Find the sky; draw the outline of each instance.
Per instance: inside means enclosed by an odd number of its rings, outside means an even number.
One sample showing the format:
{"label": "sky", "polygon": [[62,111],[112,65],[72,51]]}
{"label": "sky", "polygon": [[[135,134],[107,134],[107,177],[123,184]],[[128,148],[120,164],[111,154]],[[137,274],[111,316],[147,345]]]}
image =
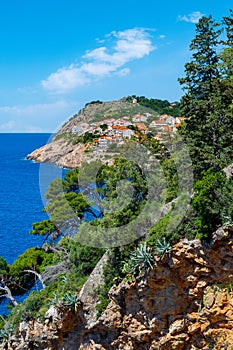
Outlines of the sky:
{"label": "sky", "polygon": [[206,0],[178,1],[166,0],[162,1],[152,0],[137,1],[125,0],[112,1],[48,0],[10,0],[0,2],[0,132],[56,132],[72,115],[76,113],[88,102],[95,100],[110,101],[134,94],[151,98],[167,99],[171,102],[179,100],[183,93],[177,80],[184,75],[184,64],[190,60],[189,45],[195,34],[195,25],[200,17],[212,15],[216,21],[221,21],[222,17],[229,15],[229,10],[232,6],[232,1]]}

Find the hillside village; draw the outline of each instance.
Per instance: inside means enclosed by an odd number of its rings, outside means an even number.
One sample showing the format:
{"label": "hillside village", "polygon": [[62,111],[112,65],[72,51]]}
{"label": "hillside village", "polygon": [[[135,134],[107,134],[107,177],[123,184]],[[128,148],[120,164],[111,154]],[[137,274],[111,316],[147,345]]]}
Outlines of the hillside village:
{"label": "hillside village", "polygon": [[136,114],[131,117],[129,116],[122,116],[117,119],[113,118],[106,119],[92,123],[80,122],[72,128],[72,133],[78,136],[82,136],[86,134],[91,134],[96,137],[93,138],[93,143],[94,147],[102,150],[106,149],[109,144],[116,143],[120,144],[124,142],[124,139],[129,139],[133,136],[138,137],[138,133],[146,135],[148,133],[152,134],[154,138],[161,141],[165,141],[170,136],[175,133],[180,124],[185,118],[180,116],[179,117],[175,117],[165,114],[161,115],[156,119],[152,119],[155,117],[150,113],[145,113],[141,114]]}
{"label": "hillside village", "polygon": [[[92,101],[86,104],[78,113],[73,115],[63,126],[50,142],[28,155],[26,159],[32,159],[37,162],[55,163],[58,167],[71,168],[80,167],[83,162],[88,162],[97,159],[104,163],[110,163],[113,156],[119,154],[120,146],[128,140],[143,142],[150,139],[151,141],[156,140],[166,143],[174,134],[184,118],[179,115],[179,109],[176,103],[172,104],[168,101],[154,100],[139,97],[136,99],[129,97],[125,97],[118,100],[105,102],[101,101]],[[152,101],[154,103],[148,106],[146,104]]]}

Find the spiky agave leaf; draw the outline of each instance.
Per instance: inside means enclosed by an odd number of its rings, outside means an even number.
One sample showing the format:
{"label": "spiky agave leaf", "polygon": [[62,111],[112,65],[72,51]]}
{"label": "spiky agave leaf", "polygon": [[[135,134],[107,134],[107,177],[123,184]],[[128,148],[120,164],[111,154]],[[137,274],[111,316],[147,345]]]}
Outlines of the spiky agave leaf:
{"label": "spiky agave leaf", "polygon": [[160,240],[159,238],[155,246],[155,249],[158,256],[163,258],[163,257],[171,251],[172,247],[169,242],[167,242],[165,237],[164,237]]}
{"label": "spiky agave leaf", "polygon": [[147,271],[153,267],[154,259],[149,247],[147,247],[146,242],[142,243],[136,249],[136,250],[131,253],[129,263],[134,269],[137,269]]}
{"label": "spiky agave leaf", "polygon": [[70,311],[73,309],[75,309],[76,312],[78,307],[80,304],[80,300],[79,302],[78,295],[75,293],[73,293],[69,291],[63,295],[62,300],[63,305]]}

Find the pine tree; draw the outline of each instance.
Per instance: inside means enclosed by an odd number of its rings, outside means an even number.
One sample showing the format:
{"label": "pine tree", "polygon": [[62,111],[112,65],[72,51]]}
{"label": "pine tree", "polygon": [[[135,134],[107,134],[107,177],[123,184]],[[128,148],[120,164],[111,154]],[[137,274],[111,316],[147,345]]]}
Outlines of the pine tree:
{"label": "pine tree", "polygon": [[225,106],[222,102],[222,94],[221,75],[219,63],[219,56],[217,52],[221,31],[213,20],[211,16],[201,18],[196,26],[196,35],[191,44],[189,49],[193,52],[191,61],[185,65],[185,77],[178,80],[186,92],[181,101],[181,112],[187,118],[185,126],[181,129],[181,133],[190,147],[190,153],[192,158],[195,174],[198,178],[202,171],[211,168],[218,170],[224,165],[226,158],[230,151],[229,135],[228,124],[226,120]]}
{"label": "pine tree", "polygon": [[231,46],[232,48],[233,42],[233,10],[230,9],[230,16],[226,17],[223,17],[223,22],[226,27],[227,42],[226,40],[225,43],[225,44]]}
{"label": "pine tree", "polygon": [[224,101],[225,105],[229,106],[232,102],[233,98],[233,12],[231,9],[230,11],[230,16],[228,17],[223,17],[223,24],[225,28],[226,32],[226,40],[222,42],[225,46],[223,51],[222,51],[220,56],[222,61],[221,66],[223,78],[222,85],[222,92],[224,96]]}
{"label": "pine tree", "polygon": [[202,118],[204,122],[206,118],[215,108],[212,98],[216,93],[216,89],[218,87],[220,76],[218,63],[219,59],[216,50],[219,43],[220,30],[216,30],[217,24],[213,21],[211,16],[207,17],[202,17],[196,26],[196,37],[191,41],[190,50],[193,51],[191,62],[185,63],[185,71],[186,77],[178,79],[183,88],[187,92],[181,101],[181,108],[186,117],[189,118],[198,117],[199,121]]}

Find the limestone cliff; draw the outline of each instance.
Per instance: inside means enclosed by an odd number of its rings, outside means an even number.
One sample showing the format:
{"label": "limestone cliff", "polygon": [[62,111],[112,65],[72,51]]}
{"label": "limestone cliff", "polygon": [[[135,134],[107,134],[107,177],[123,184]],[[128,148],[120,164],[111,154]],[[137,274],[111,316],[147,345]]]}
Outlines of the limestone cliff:
{"label": "limestone cliff", "polygon": [[36,161],[37,162],[53,163],[59,167],[70,168],[74,168],[80,166],[85,157],[85,151],[86,147],[82,144],[75,145],[61,138],[57,140],[52,140],[52,142],[45,145],[37,149],[27,156],[27,159]]}
{"label": "limestone cliff", "polygon": [[[0,349],[35,349],[60,350],[97,349],[108,350],[112,349],[135,350],[169,350],[173,349],[182,350],[207,349],[232,349],[233,343],[233,228],[225,227],[218,230],[213,236],[213,241],[207,246],[203,246],[199,240],[188,241],[186,238],[175,245],[169,255],[162,260],[155,256],[156,263],[148,275],[137,279],[135,283],[122,282],[111,289],[109,294],[111,302],[99,319],[90,307],[93,303],[94,277],[90,282],[89,288],[82,292],[81,303],[78,310],[68,313],[53,307],[48,312],[44,324],[35,321],[28,324],[21,324],[21,333],[11,338],[7,344],[1,346]],[[102,265],[97,268],[100,272]]]}
{"label": "limestone cliff", "polygon": [[27,155],[27,159],[36,161],[37,162],[42,162],[53,163],[60,167],[72,168],[79,167],[83,161],[93,160],[101,156],[101,152],[99,152],[88,154],[89,145],[85,145],[79,142],[78,143],[74,142],[74,135],[73,130],[80,122],[85,123],[91,123],[103,121],[107,118],[119,118],[123,116],[128,116],[129,118],[138,113],[144,113],[155,117],[157,114],[155,111],[143,106],[129,102],[125,97],[119,100],[108,102],[102,102],[98,101],[89,103],[69,120],[57,133],[50,142],[38,149]]}

